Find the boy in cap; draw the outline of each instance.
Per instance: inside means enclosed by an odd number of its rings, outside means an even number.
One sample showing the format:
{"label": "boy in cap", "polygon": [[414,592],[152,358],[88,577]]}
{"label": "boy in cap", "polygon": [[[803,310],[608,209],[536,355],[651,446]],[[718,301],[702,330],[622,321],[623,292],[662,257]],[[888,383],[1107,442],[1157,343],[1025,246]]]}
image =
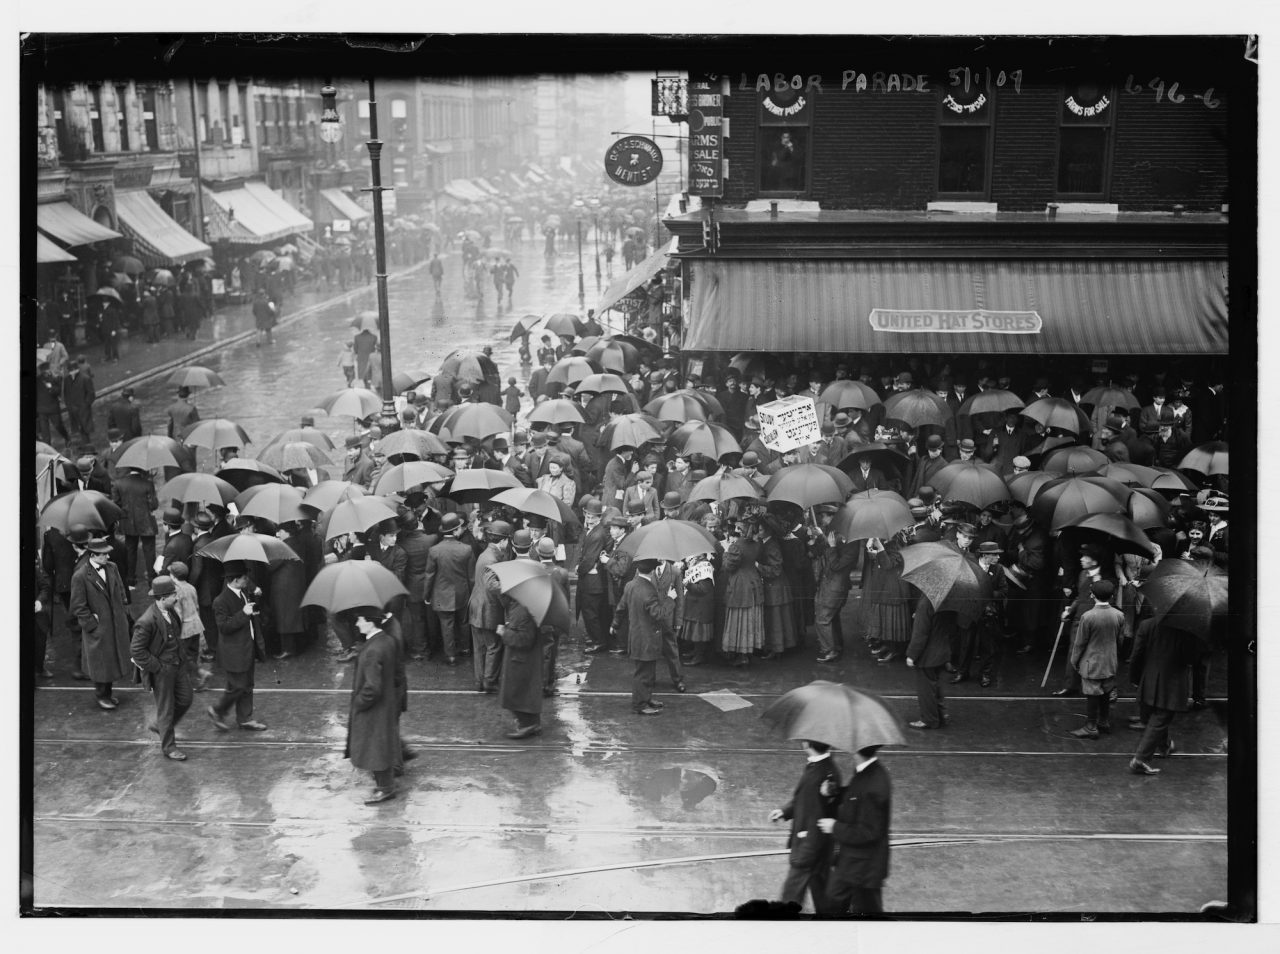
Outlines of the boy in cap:
{"label": "boy in cap", "polygon": [[201,617],[197,591],[188,580],[188,567],[183,561],[175,561],[169,565],[167,572],[174,585],[177,597],[174,609],[181,623],[181,635],[189,668],[189,675],[194,691],[203,691],[212,672],[198,666],[201,649],[201,638],[205,631]]}
{"label": "boy in cap", "polygon": [[155,601],[142,615],[133,628],[130,650],[132,660],[140,673],[140,680],[146,688],[152,691],[155,703],[155,730],[160,737],[161,749],[166,758],[176,761],[186,761],[186,754],[176,747],[175,726],[187,712],[193,701],[192,687],[189,675],[191,663],[182,635],[182,623],[175,611],[178,595],[173,581],[168,575],[159,575],[152,580],[149,594]]}
{"label": "boy in cap", "polygon": [[984,688],[991,686],[993,671],[1002,653],[1005,630],[1004,606],[1009,587],[1008,578],[999,563],[1002,553],[1002,545],[994,541],[985,541],[978,544],[977,553],[979,566],[986,572],[991,582],[993,596],[984,606],[981,614],[969,631],[973,638],[972,644],[966,648],[959,674],[969,675],[971,667],[976,667],[980,675],[980,685]]}
{"label": "boy in cap", "polygon": [[1087,706],[1086,725],[1069,733],[1076,738],[1096,740],[1101,732],[1110,732],[1110,694],[1115,685],[1120,640],[1126,636],[1127,625],[1122,612],[1111,604],[1116,587],[1110,580],[1098,579],[1091,584],[1090,591],[1094,601],[1094,606],[1081,616],[1072,641],[1069,663],[1079,675]]}

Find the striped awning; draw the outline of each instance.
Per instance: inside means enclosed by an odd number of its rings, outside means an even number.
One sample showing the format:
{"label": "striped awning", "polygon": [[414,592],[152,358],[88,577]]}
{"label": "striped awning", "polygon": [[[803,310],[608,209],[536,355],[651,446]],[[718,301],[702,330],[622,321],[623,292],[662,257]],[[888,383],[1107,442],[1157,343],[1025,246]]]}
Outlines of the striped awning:
{"label": "striped awning", "polygon": [[772,352],[1055,354],[1228,354],[1227,267],[1226,260],[1167,259],[969,260],[713,260],[689,259],[690,299],[684,348],[700,350]]}
{"label": "striped awning", "polygon": [[134,252],[149,267],[161,267],[173,264],[181,264],[200,258],[211,257],[212,251],[210,247],[188,232],[166,214],[147,192],[116,192],[116,209],[121,225],[134,240]]}
{"label": "striped awning", "polygon": [[370,217],[371,213],[361,207],[342,190],[335,188],[320,189],[321,195],[337,214],[336,218],[344,218],[356,223]]}
{"label": "striped awning", "polygon": [[37,225],[40,230],[72,247],[91,244],[96,242],[120,238],[120,233],[104,226],[79,211],[66,201],[51,202],[37,206]]}
{"label": "striped awning", "polygon": [[77,261],[76,257],[60,248],[42,233],[36,232],[36,252],[38,264],[51,264]]}
{"label": "striped awning", "polygon": [[676,249],[678,240],[673,238],[669,243],[652,254],[621,276],[613,280],[607,288],[597,307],[597,312],[602,312],[614,306],[622,299],[642,288],[669,263]]}
{"label": "striped awning", "polygon": [[246,182],[240,187],[224,191],[204,190],[206,210],[211,213],[210,238],[225,238],[233,244],[268,244],[296,234],[310,232],[315,224],[262,182]]}

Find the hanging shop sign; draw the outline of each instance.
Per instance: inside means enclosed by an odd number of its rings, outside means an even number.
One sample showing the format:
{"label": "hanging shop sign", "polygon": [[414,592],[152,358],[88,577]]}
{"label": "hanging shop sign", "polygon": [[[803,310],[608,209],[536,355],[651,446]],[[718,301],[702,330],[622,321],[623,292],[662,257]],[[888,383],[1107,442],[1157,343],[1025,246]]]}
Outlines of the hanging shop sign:
{"label": "hanging shop sign", "polygon": [[604,162],[606,174],[614,181],[625,186],[641,186],[651,183],[657,178],[663,167],[663,155],[657,144],[651,139],[641,136],[626,136],[613,143],[606,152]]}
{"label": "hanging shop sign", "polygon": [[893,333],[980,333],[1003,334],[1039,334],[1042,329],[1042,319],[1036,311],[991,311],[983,309],[969,310],[901,310],[876,308],[871,310],[869,317],[872,330]]}
{"label": "hanging shop sign", "polygon": [[785,398],[757,406],[756,412],[759,419],[761,441],[771,450],[781,453],[821,440],[821,431],[812,397],[792,395]]}
{"label": "hanging shop sign", "polygon": [[709,197],[723,197],[725,172],[724,141],[726,131],[724,127],[724,96],[722,83],[707,76],[697,77],[691,76],[688,84],[689,110],[689,169],[688,194]]}

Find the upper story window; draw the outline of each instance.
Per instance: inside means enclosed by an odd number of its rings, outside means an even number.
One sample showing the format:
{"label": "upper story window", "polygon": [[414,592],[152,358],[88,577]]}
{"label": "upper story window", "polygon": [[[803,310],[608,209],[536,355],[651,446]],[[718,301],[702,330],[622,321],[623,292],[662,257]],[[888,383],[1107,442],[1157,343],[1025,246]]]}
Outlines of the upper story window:
{"label": "upper story window", "polygon": [[941,198],[986,199],[990,191],[994,105],[994,92],[986,90],[981,83],[969,81],[966,70],[963,75],[954,72],[950,84],[939,89],[938,100],[939,145],[937,191]]}
{"label": "upper story window", "polygon": [[148,151],[159,151],[160,147],[158,131],[157,106],[157,98],[155,86],[144,87],[142,98],[144,134]]}
{"label": "upper story window", "polygon": [[127,110],[128,99],[127,94],[128,90],[126,85],[117,85],[115,88],[118,134],[121,151],[129,151],[131,147],[129,132],[129,126]]}
{"label": "upper story window", "polygon": [[1088,82],[1067,85],[1063,90],[1060,112],[1057,188],[1058,194],[1105,199],[1109,189],[1111,136],[1116,104],[1114,88]]}
{"label": "upper story window", "polygon": [[102,89],[100,85],[93,85],[89,87],[91,100],[89,108],[89,114],[92,132],[93,150],[100,153],[105,151],[104,131],[102,113]]}
{"label": "upper story window", "polygon": [[392,99],[390,104],[391,122],[391,136],[392,140],[405,141],[408,137],[408,104],[406,99],[397,97]]}
{"label": "upper story window", "polygon": [[758,154],[759,190],[762,195],[795,196],[806,192],[810,183],[811,126],[814,107],[811,93],[804,89],[795,89],[788,85],[783,90],[773,89],[761,93],[757,120],[759,149]]}

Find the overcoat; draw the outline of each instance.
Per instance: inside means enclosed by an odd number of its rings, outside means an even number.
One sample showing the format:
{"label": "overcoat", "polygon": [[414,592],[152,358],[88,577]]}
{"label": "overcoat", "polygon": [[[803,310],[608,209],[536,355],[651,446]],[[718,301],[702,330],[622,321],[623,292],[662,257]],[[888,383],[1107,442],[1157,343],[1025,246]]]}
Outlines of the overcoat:
{"label": "overcoat", "polygon": [[94,683],[117,682],[133,670],[130,655],[131,623],[128,612],[129,599],[118,570],[111,562],[106,565],[106,584],[102,580],[87,556],[81,559],[72,575],[69,610],[79,623],[86,672]]}
{"label": "overcoat", "polygon": [[149,477],[141,477],[131,472],[117,477],[113,484],[111,496],[114,503],[122,509],[123,513],[118,522],[119,531],[127,536],[156,536],[157,530],[154,514],[159,505],[154,484]]}
{"label": "overcoat", "polygon": [[1150,617],[1138,625],[1130,658],[1130,677],[1138,683],[1138,702],[1157,708],[1178,712],[1187,711],[1191,690],[1190,666],[1197,661],[1203,648],[1193,634],[1159,625]]}
{"label": "overcoat", "polygon": [[[808,866],[818,862],[829,864],[833,838],[821,831],[817,824],[819,818],[832,817],[839,802],[841,779],[839,770],[833,757],[829,757],[807,763],[791,799],[782,809],[783,818],[791,821],[788,845],[790,852],[790,864],[794,866]],[[820,792],[824,782],[830,782],[832,796],[825,796]]]}
{"label": "overcoat", "polygon": [[921,596],[916,607],[912,633],[906,654],[918,668],[942,667],[950,660],[950,643],[952,635],[958,631],[957,614],[953,611],[936,612],[927,597]]}
{"label": "overcoat", "polygon": [[490,591],[486,584],[486,575],[490,566],[505,559],[491,544],[476,558],[473,581],[469,603],[469,622],[472,627],[488,630],[495,630],[498,625],[504,622],[503,608],[498,593]]}
{"label": "overcoat", "polygon": [[629,651],[629,658],[636,661],[655,661],[661,657],[664,637],[672,630],[672,620],[673,602],[661,600],[653,581],[637,575],[626,585],[614,613],[614,623],[620,640],[625,640]]}
{"label": "overcoat", "polygon": [[881,887],[889,872],[889,835],[891,816],[891,782],[887,771],[877,759],[851,779],[841,794],[832,835],[838,847],[838,855],[829,887],[841,884],[873,889]]}
{"label": "overcoat", "polygon": [[165,613],[157,603],[152,603],[133,626],[130,649],[131,658],[137,668],[135,675],[140,674],[140,681],[147,690],[152,688],[154,674],[160,672],[162,664],[159,658],[167,638],[172,631],[176,640],[176,648],[180,665],[186,664],[186,647],[181,639],[176,639],[181,633],[181,623],[174,612]]}
{"label": "overcoat", "polygon": [[282,560],[271,573],[269,590],[272,615],[277,633],[297,633],[305,631],[304,611],[300,604],[308,584],[306,566],[303,560],[303,543],[297,534],[290,534],[283,542],[299,556],[299,560]]}
{"label": "overcoat", "polygon": [[446,536],[429,549],[423,584],[424,597],[435,611],[446,613],[468,608],[470,593],[475,574],[475,554],[470,546],[451,536]]}
{"label": "overcoat", "polygon": [[365,641],[358,656],[353,677],[347,742],[345,754],[356,768],[377,772],[395,768],[401,757],[401,744],[398,725],[400,705],[396,684],[397,649],[394,638],[383,630],[377,630]]}
{"label": "overcoat", "polygon": [[[247,672],[252,670],[257,659],[265,659],[265,648],[261,616],[253,617],[246,616],[243,611],[245,601],[228,586],[224,586],[212,604],[218,631],[218,662],[226,672]],[[257,608],[261,611],[262,607],[260,603]]]}
{"label": "overcoat", "polygon": [[753,540],[739,539],[727,549],[723,561],[726,579],[724,603],[727,607],[749,607],[764,604],[764,587],[756,564],[760,554],[760,545]]}
{"label": "overcoat", "polygon": [[517,601],[504,596],[502,600],[506,615],[502,639],[504,647],[502,662],[499,703],[502,708],[515,712],[538,713],[542,711],[543,652],[546,640],[542,630],[527,609]]}

